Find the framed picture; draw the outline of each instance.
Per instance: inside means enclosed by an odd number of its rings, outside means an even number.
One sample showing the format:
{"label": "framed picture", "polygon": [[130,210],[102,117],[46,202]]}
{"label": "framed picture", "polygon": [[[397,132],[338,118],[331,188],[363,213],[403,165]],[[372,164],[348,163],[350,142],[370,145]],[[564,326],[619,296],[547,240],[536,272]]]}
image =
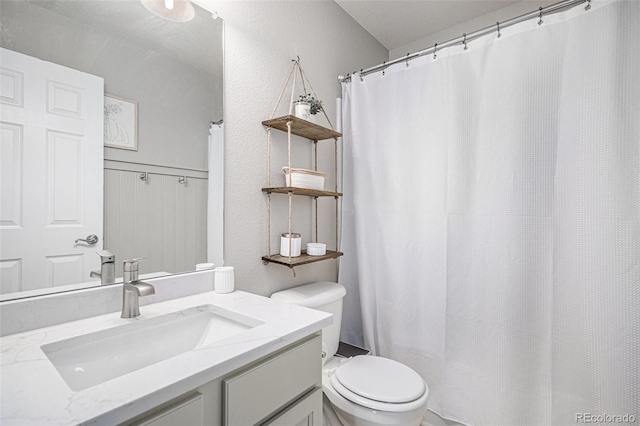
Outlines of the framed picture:
{"label": "framed picture", "polygon": [[104,100],[104,146],[109,147],[136,151],[138,150],[137,135],[137,102],[111,95],[105,93]]}

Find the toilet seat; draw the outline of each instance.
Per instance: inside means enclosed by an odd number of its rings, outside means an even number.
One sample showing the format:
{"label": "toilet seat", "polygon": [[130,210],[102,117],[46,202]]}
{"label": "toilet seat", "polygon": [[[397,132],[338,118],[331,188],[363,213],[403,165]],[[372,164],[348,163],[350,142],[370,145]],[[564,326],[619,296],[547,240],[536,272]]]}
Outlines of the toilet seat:
{"label": "toilet seat", "polygon": [[405,365],[389,359],[373,356],[356,356],[336,369],[330,380],[333,387],[341,396],[355,403],[371,409],[390,412],[403,412],[412,410],[424,405],[428,397],[428,388],[420,376],[414,371]]}

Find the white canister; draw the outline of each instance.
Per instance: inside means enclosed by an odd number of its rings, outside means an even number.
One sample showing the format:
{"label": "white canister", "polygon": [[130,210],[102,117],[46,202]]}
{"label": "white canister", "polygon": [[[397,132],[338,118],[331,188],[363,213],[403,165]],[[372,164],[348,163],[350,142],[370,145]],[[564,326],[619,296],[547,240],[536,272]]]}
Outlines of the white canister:
{"label": "white canister", "polygon": [[326,255],[326,244],[322,243],[307,243],[307,254],[311,256],[322,256]]}
{"label": "white canister", "polygon": [[223,294],[226,293],[230,293],[234,291],[234,268],[229,266],[224,266],[215,268],[214,288],[214,292]]}
{"label": "white canister", "polygon": [[[289,257],[289,243],[291,240],[291,257],[297,257],[301,255],[301,234],[297,233],[291,233],[293,234],[286,233],[281,234],[280,255],[287,257]],[[288,236],[291,235],[291,238]]]}

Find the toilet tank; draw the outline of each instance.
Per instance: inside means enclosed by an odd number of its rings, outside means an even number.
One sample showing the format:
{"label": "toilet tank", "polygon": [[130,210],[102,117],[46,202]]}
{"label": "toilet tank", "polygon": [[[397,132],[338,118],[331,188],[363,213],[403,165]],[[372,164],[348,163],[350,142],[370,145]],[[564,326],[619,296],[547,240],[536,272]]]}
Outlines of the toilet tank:
{"label": "toilet tank", "polygon": [[274,293],[270,298],[286,303],[290,303],[326,312],[333,314],[333,323],[322,330],[322,334],[323,350],[326,354],[323,360],[325,362],[332,358],[337,351],[339,343],[341,324],[343,299],[346,294],[346,289],[341,284],[333,282],[317,282]]}

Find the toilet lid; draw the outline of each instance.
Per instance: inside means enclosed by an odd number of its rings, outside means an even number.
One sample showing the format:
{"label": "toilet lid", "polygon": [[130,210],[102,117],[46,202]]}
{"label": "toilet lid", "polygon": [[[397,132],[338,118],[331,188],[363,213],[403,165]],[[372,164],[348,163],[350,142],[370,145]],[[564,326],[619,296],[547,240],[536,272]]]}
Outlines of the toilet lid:
{"label": "toilet lid", "polygon": [[425,394],[426,386],[422,378],[412,369],[400,363],[390,359],[374,356],[366,356],[361,355],[353,358],[338,368],[334,374],[337,381],[349,391],[358,396],[371,400],[388,403],[406,403],[417,400]]}

